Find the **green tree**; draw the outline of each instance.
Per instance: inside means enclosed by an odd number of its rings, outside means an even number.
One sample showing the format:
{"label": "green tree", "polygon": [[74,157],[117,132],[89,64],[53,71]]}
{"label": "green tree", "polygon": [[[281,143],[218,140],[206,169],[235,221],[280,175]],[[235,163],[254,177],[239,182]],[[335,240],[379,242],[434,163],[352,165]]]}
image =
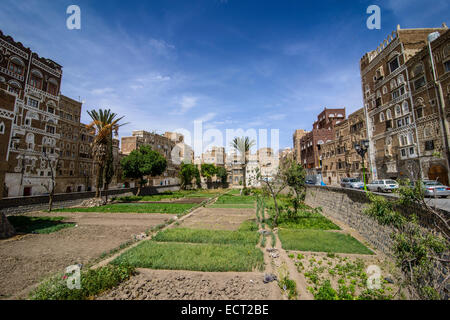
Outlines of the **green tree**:
{"label": "green tree", "polygon": [[256,145],[255,139],[251,141],[249,137],[237,137],[232,141],[231,146],[240,153],[242,158],[243,178],[243,185],[245,190],[247,186],[246,183],[246,170],[248,163],[248,158],[247,156],[250,151],[251,148]]}
{"label": "green tree", "polygon": [[228,175],[228,174],[227,170],[223,167],[217,167],[216,177],[220,178],[222,184],[225,185],[227,181]]}
{"label": "green tree", "polygon": [[202,176],[207,179],[207,182],[210,183],[212,182],[212,177],[216,175],[217,171],[217,169],[214,164],[202,164],[201,167],[201,176]]}
{"label": "green tree", "polygon": [[179,174],[181,182],[181,187],[182,189],[186,189],[186,187],[191,185],[193,179],[198,177],[199,173],[198,169],[195,165],[188,163],[182,163],[181,166]]}
{"label": "green tree", "polygon": [[124,177],[127,178],[134,179],[139,181],[139,185],[137,195],[141,195],[140,194],[142,186],[146,183],[145,176],[152,176],[152,177],[161,175],[166,170],[167,166],[167,161],[161,154],[156,151],[152,150],[150,146],[143,145],[138,149],[133,151],[126,157],[121,160],[121,164]]}
{"label": "green tree", "polygon": [[306,176],[306,172],[303,166],[292,159],[286,159],[280,164],[281,172],[281,177],[285,182],[295,193],[295,197],[293,200],[293,206],[296,214],[297,214],[300,203],[304,200],[306,192],[306,182],[305,180]]}
{"label": "green tree", "polygon": [[[100,189],[103,185],[103,181],[109,179],[104,179],[105,169],[109,158],[112,157],[112,153],[108,148],[109,144],[112,143],[112,138],[113,132],[117,137],[119,128],[126,124],[118,124],[125,117],[117,117],[116,113],[111,112],[111,110],[105,110],[99,109],[99,111],[95,110],[87,111],[92,120],[90,124],[86,126],[95,136],[92,145],[93,158],[97,167],[97,175],[96,198],[100,197]],[[110,172],[110,168],[108,168],[108,172]]]}

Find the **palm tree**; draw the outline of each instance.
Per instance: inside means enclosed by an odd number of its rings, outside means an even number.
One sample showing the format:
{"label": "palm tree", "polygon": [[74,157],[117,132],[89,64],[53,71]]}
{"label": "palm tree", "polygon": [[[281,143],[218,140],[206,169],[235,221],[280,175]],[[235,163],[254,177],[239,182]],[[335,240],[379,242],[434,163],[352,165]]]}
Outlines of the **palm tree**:
{"label": "palm tree", "polygon": [[[100,197],[100,188],[102,187],[105,168],[106,165],[108,171],[110,171],[109,164],[112,163],[112,159],[108,159],[112,156],[112,150],[107,150],[112,148],[112,144],[113,132],[117,137],[119,128],[126,124],[118,124],[124,117],[117,118],[117,114],[110,111],[110,109],[106,110],[98,109],[100,110],[92,110],[87,112],[92,119],[92,122],[86,128],[96,134],[92,146],[92,150],[94,157],[94,161],[97,165],[97,174],[96,197]],[[106,183],[110,182],[109,174],[106,172]]]}
{"label": "palm tree", "polygon": [[242,157],[243,167],[243,181],[244,191],[246,188],[246,169],[248,162],[247,154],[249,153],[251,148],[256,145],[255,139],[251,141],[249,137],[243,137],[239,138],[237,137],[232,141],[231,146],[232,147],[240,153]]}

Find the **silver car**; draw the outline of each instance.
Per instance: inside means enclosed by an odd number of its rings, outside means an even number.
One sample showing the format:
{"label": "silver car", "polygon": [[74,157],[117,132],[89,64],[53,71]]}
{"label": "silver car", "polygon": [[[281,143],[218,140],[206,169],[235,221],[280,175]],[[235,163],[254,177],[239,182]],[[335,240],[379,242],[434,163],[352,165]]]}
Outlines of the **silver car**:
{"label": "silver car", "polygon": [[343,178],[341,181],[341,187],[346,188],[352,188],[359,189],[365,185],[357,178]]}
{"label": "silver car", "polygon": [[393,180],[376,180],[366,186],[370,190],[368,191],[382,192],[392,192],[397,189],[399,188],[399,186],[397,182]]}
{"label": "silver car", "polygon": [[425,180],[424,182],[423,180],[424,190],[425,196],[432,197],[440,197],[447,198],[450,194],[450,188],[437,181]]}

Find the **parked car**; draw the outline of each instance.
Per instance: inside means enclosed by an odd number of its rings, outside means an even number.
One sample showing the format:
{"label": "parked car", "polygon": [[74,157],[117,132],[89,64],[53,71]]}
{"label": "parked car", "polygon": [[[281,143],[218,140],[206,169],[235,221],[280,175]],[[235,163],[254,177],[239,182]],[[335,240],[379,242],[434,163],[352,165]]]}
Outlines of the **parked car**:
{"label": "parked car", "polygon": [[370,191],[381,192],[392,192],[397,189],[399,188],[399,186],[397,182],[393,180],[377,180],[367,185],[368,190]]}
{"label": "parked car", "polygon": [[434,197],[440,197],[447,198],[450,194],[450,187],[446,186],[439,182],[431,180],[424,180],[423,182],[424,188],[424,192],[425,196]]}
{"label": "parked car", "polygon": [[343,178],[341,181],[341,187],[345,188],[362,189],[364,188],[364,183],[359,180],[361,179],[355,178]]}
{"label": "parked car", "polygon": [[315,185],[315,182],[312,180],[309,179],[305,181],[307,185]]}

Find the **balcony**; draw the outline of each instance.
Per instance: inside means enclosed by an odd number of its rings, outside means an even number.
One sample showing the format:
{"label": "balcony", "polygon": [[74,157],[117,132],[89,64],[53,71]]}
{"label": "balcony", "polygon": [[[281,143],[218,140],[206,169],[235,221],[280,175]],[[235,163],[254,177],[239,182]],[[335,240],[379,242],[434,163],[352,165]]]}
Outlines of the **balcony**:
{"label": "balcony", "polygon": [[15,78],[15,79],[23,82],[24,81],[24,77],[23,75],[19,75],[3,67],[0,67],[0,71],[4,74],[5,74],[11,77]]}
{"label": "balcony", "polygon": [[36,88],[29,85],[27,85],[26,88],[25,92],[28,94],[32,94],[38,96],[41,100],[44,96],[45,97],[58,101],[59,101],[59,96],[56,96],[42,90]]}

